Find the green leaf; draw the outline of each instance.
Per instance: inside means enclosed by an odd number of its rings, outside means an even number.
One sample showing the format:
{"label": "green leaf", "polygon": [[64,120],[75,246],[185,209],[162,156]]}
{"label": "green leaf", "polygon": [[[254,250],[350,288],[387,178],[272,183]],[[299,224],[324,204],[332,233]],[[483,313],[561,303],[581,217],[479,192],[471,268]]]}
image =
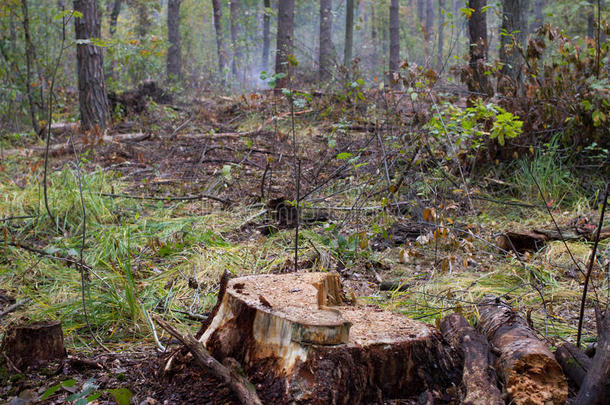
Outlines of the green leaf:
{"label": "green leaf", "polygon": [[339,153],[336,158],[340,160],[344,160],[349,158],[353,156],[354,155],[348,152],[341,152],[343,153]]}
{"label": "green leaf", "polygon": [[117,404],[118,405],[128,405],[130,404],[130,400],[133,396],[133,394],[129,389],[125,388],[121,388],[117,389],[112,389],[108,390],[108,391],[115,400]]}
{"label": "green leaf", "polygon": [[46,390],[40,398],[40,401],[44,401],[45,400],[51,396],[56,392],[62,387],[60,382],[60,384],[59,384],[52,386]]}

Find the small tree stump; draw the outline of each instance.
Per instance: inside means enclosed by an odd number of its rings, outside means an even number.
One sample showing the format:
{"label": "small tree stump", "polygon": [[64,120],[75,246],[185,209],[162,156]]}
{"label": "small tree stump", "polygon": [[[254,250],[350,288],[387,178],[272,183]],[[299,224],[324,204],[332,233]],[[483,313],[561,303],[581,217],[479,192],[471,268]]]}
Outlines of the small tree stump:
{"label": "small tree stump", "polygon": [[217,313],[200,339],[214,356],[221,360],[230,356],[239,361],[266,403],[346,404],[377,403],[385,399],[410,397],[428,390],[443,390],[459,381],[459,365],[453,350],[443,342],[439,332],[432,327],[372,306],[348,305],[338,275],[334,273],[291,273],[293,274],[249,276],[230,280],[224,295],[218,298],[220,303]]}
{"label": "small tree stump", "polygon": [[61,322],[57,321],[45,321],[14,327],[8,331],[3,340],[2,346],[2,350],[14,366],[20,369],[27,367],[35,367],[50,361],[60,359],[66,357],[66,351],[64,345]]}
{"label": "small tree stump", "polygon": [[564,404],[568,394],[568,384],[560,366],[546,345],[538,339],[535,333],[528,325],[526,320],[506,304],[494,299],[482,301],[479,306],[480,320],[478,327],[491,345],[500,351],[496,368],[504,383],[513,404],[522,405],[541,404],[539,405]]}

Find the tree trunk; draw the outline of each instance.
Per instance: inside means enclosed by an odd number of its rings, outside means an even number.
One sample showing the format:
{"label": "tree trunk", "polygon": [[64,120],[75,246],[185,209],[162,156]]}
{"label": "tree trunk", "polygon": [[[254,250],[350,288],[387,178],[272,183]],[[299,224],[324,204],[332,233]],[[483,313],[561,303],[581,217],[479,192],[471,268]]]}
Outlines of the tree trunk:
{"label": "tree trunk", "polygon": [[[110,119],[104,75],[103,48],[89,43],[77,43],[77,64],[80,114],[81,118],[81,127],[84,131],[98,126],[103,130]],[[75,18],[75,33],[77,42],[101,37],[97,0],[74,0],[74,10],[82,13],[82,18]]]}
{"label": "tree trunk", "polygon": [[[510,78],[515,89],[518,87],[521,77],[522,57],[519,53],[518,49],[524,46],[526,35],[526,24],[524,12],[527,10],[528,0],[502,0],[502,22],[500,32],[500,43],[499,60],[503,64],[502,73]],[[498,88],[505,87],[500,82]]]}
{"label": "tree trunk", "polygon": [[346,0],[346,19],[345,36],[344,59],[344,65],[349,69],[352,60],[353,40],[354,13],[354,0]]}
{"label": "tree trunk", "polygon": [[426,42],[430,42],[433,31],[432,28],[433,28],[434,18],[434,0],[427,0],[426,5],[426,13],[424,30],[424,34]]}
{"label": "tree trunk", "polygon": [[181,45],[180,22],[180,12],[181,0],[168,0],[168,12],[167,16],[168,38],[170,44],[167,56],[167,78],[168,82],[173,82],[180,81],[181,77]]}
{"label": "tree trunk", "polygon": [[562,343],[556,349],[555,356],[567,377],[579,388],[582,384],[588,371],[591,367],[591,359],[577,347],[569,343]]}
{"label": "tree trunk", "polygon": [[592,39],[595,39],[595,26],[594,22],[595,20],[596,0],[588,0],[589,4],[590,4],[587,8],[587,36]]}
{"label": "tree trunk", "polygon": [[607,404],[610,397],[610,313],[602,313],[596,306],[595,311],[597,323],[597,329],[598,333],[596,353],[592,360],[590,368],[581,386],[573,405],[600,405]]}
{"label": "tree trunk", "polygon": [[220,0],[212,0],[214,24],[216,35],[217,48],[218,58],[219,70],[221,77],[225,78],[226,60],[226,51],[224,45],[224,37],[222,25],[222,6]]}
{"label": "tree trunk", "polygon": [[30,33],[29,17],[28,4],[27,0],[21,0],[23,16],[23,23],[25,44],[26,50],[25,54],[26,58],[26,91],[32,125],[35,134],[40,134],[41,128],[38,119],[38,114],[34,98],[31,84],[32,78],[32,58],[36,58],[36,54],[34,46],[31,40]]}
{"label": "tree trunk", "polygon": [[501,353],[496,364],[496,369],[502,378],[511,401],[515,404],[564,404],[568,394],[568,385],[561,368],[548,348],[537,338],[536,334],[528,325],[524,318],[498,299],[491,299],[483,301],[478,307],[480,316],[478,327],[486,337],[489,343]]}
{"label": "tree trunk", "polygon": [[240,13],[240,5],[239,0],[230,0],[230,28],[231,36],[232,58],[232,62],[231,69],[234,76],[238,76],[238,65],[241,64],[241,51],[238,42],[238,20]]}
{"label": "tree trunk", "polygon": [[267,72],[269,69],[270,38],[270,22],[271,0],[264,0],[263,23],[263,39],[262,62],[262,69]]}
{"label": "tree trunk", "polygon": [[436,66],[437,71],[440,73],[443,67],[443,56],[444,38],[443,33],[444,35],[444,20],[445,14],[444,10],[445,6],[445,0],[438,0],[438,12],[439,16],[438,27],[438,47],[437,54],[438,54]]}
{"label": "tree trunk", "polygon": [[121,8],[122,2],[122,0],[114,0],[113,5],[110,16],[109,28],[110,36],[113,37],[116,32],[116,27]]}
{"label": "tree trunk", "polygon": [[279,275],[261,275],[238,278],[229,281],[224,295],[218,297],[219,307],[211,323],[200,338],[212,355],[220,361],[232,357],[242,364],[247,377],[255,384],[264,403],[275,404],[360,404],[381,403],[385,399],[415,397],[427,390],[444,392],[459,379],[458,365],[452,349],[443,343],[441,335],[433,328],[403,316],[368,306],[348,304],[337,273],[292,273]]}
{"label": "tree trunk", "polygon": [[375,2],[371,2],[370,6],[371,8],[371,42],[372,50],[371,48],[370,61],[371,66],[375,71],[378,71],[378,53],[377,49],[378,45],[377,19],[376,10],[376,6]]}
{"label": "tree trunk", "polygon": [[294,14],[295,0],[281,0],[278,5],[277,44],[275,64],[275,74],[286,74],[286,76],[277,80],[276,84],[276,88],[285,88],[289,83],[292,69],[288,56],[292,57],[293,49],[294,21]]}
{"label": "tree trunk", "polygon": [[145,38],[148,33],[150,29],[151,24],[150,17],[148,10],[148,5],[146,0],[136,0],[135,4],[136,18],[136,31],[140,39]]}
{"label": "tree trunk", "polygon": [[482,10],[486,6],[487,0],[469,0],[468,7],[474,10],[468,21],[468,29],[470,41],[470,47],[469,52],[470,58],[469,63],[470,73],[470,77],[467,83],[469,90],[473,92],[491,95],[491,88],[487,76],[484,75],[487,58],[487,34],[486,11]]}
{"label": "tree trunk", "polygon": [[332,0],[320,0],[320,16],[319,39],[319,79],[322,81],[328,80],[330,76],[330,70],[332,62]]}
{"label": "tree trunk", "polygon": [[428,0],[417,0],[417,23],[420,27],[417,29],[421,28],[423,23],[424,23],[426,7],[426,1]]}
{"label": "tree trunk", "polygon": [[394,82],[394,75],[398,72],[400,63],[400,52],[399,9],[399,0],[391,0],[390,9],[390,42],[389,63],[390,83]]}
{"label": "tree trunk", "polygon": [[467,405],[501,405],[505,403],[497,386],[497,377],[493,367],[494,357],[485,338],[469,325],[465,318],[459,314],[453,314],[443,318],[440,327],[444,337],[464,359],[462,382],[465,392],[461,403]]}

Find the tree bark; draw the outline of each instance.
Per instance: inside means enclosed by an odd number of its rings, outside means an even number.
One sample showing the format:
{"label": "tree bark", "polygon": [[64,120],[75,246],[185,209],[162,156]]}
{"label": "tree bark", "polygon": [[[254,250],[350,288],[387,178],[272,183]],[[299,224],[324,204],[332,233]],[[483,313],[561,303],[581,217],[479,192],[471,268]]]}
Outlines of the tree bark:
{"label": "tree bark", "polygon": [[524,318],[498,299],[489,299],[481,302],[478,307],[480,316],[478,327],[490,344],[501,352],[496,364],[496,369],[502,378],[511,401],[515,404],[564,404],[568,394],[568,385],[561,368],[548,348],[537,337]]}
{"label": "tree bark", "polygon": [[555,356],[567,377],[579,388],[582,384],[588,371],[591,367],[591,359],[577,347],[569,343],[562,343],[556,349]]}
{"label": "tree bark", "polygon": [[320,16],[319,39],[319,79],[322,81],[328,80],[330,76],[330,71],[332,60],[332,0],[320,0]]}
{"label": "tree bark", "polygon": [[5,334],[2,344],[2,350],[10,360],[13,365],[19,369],[32,366],[37,366],[52,360],[61,359],[66,357],[61,322],[57,321],[48,321],[46,322],[39,322],[27,325],[13,327]]}
{"label": "tree bark", "polygon": [[[502,22],[500,32],[500,43],[499,60],[503,65],[502,70],[502,74],[507,76],[513,81],[513,86],[518,87],[521,76],[522,58],[518,51],[517,47],[523,47],[525,43],[526,33],[526,24],[524,12],[527,10],[528,0],[502,0]],[[498,87],[502,89],[501,82]]]}
{"label": "tree bark", "polygon": [[241,64],[241,50],[238,41],[238,20],[240,13],[240,0],[230,0],[230,28],[231,36],[232,58],[232,62],[231,69],[234,76],[238,76],[238,65]]}
{"label": "tree bark", "polygon": [[136,24],[136,32],[141,40],[148,34],[151,25],[150,16],[148,10],[148,5],[146,0],[135,0]]}
{"label": "tree bark", "polygon": [[118,17],[120,13],[122,2],[122,0],[114,0],[114,1],[110,16],[109,28],[110,36],[113,37],[116,32],[116,28],[118,19]]}
{"label": "tree bark", "polygon": [[467,82],[468,87],[471,92],[482,93],[482,94],[491,95],[491,88],[487,77],[484,73],[486,68],[488,42],[487,41],[487,33],[486,12],[482,9],[487,5],[487,0],[469,0],[468,7],[474,10],[468,21],[468,29],[470,41],[469,53],[470,55],[469,65],[471,78]]}
{"label": "tree bark", "polygon": [[424,34],[426,42],[430,42],[433,31],[434,15],[434,0],[427,0],[426,5],[426,13],[424,29]]}
{"label": "tree bark", "polygon": [[581,386],[573,405],[600,405],[607,404],[608,398],[610,398],[610,314],[601,312],[597,306],[595,309],[597,323],[598,339],[596,353],[592,360],[590,368]]}
{"label": "tree bark", "polygon": [[181,77],[181,64],[182,66],[181,55],[180,12],[181,0],[168,0],[168,12],[167,16],[168,38],[170,44],[167,56],[167,82],[173,82],[180,81]]}
{"label": "tree bark", "polygon": [[444,23],[445,11],[444,13],[445,5],[445,0],[438,0],[438,13],[439,17],[438,26],[438,47],[437,54],[438,54],[436,66],[437,71],[440,73],[443,67],[443,58],[444,36]]}
{"label": "tree bark", "polygon": [[78,43],[78,41],[86,41],[101,37],[97,0],[74,0],[74,10],[82,13],[82,18],[75,18],[75,31],[77,43],[77,64],[81,128],[87,131],[97,126],[103,130],[107,125],[110,117],[109,112],[104,75],[103,49],[91,43]]}
{"label": "tree bark", "polygon": [[588,0],[589,4],[591,4],[587,8],[587,34],[586,32],[587,37],[592,38],[590,39],[595,39],[595,26],[594,22],[595,20],[596,0]]}
{"label": "tree bark", "polygon": [[371,2],[370,6],[371,8],[371,45],[372,47],[370,57],[370,64],[377,72],[378,68],[378,49],[377,51],[378,43],[377,21],[376,10],[376,6],[375,2]]}
{"label": "tree bark", "polygon": [[292,68],[288,56],[292,56],[293,50],[294,20],[294,14],[295,0],[280,0],[278,6],[277,45],[275,64],[275,74],[285,73],[286,76],[277,80],[276,84],[276,88],[285,88],[288,84],[290,80]]}
{"label": "tree bark", "polygon": [[400,63],[400,52],[399,9],[399,0],[391,0],[390,9],[390,42],[389,63],[390,83],[394,82],[394,74],[398,72]]}
{"label": "tree bark", "polygon": [[222,6],[220,0],[212,0],[214,23],[215,30],[216,34],[217,50],[218,56],[218,62],[220,75],[224,78],[225,74],[226,64],[226,52],[224,44],[224,36],[222,24]]}
{"label": "tree bark", "polygon": [[354,13],[354,0],[346,0],[346,19],[345,36],[344,59],[344,65],[349,69],[352,60],[353,40]]}
{"label": "tree bark", "polygon": [[505,403],[497,386],[497,377],[493,367],[494,357],[485,338],[469,325],[465,318],[459,314],[453,314],[444,318],[440,326],[443,336],[457,351],[464,358],[462,382],[465,392],[461,403],[467,405],[501,405]]}
{"label": "tree bark", "polygon": [[263,71],[268,71],[269,67],[270,40],[270,22],[271,0],[264,0],[263,21],[263,39],[262,62],[262,67]]}
{"label": "tree bark", "polygon": [[23,16],[23,23],[25,44],[26,50],[25,54],[26,62],[26,92],[28,100],[31,121],[33,130],[37,134],[41,134],[41,128],[38,119],[38,114],[34,98],[31,84],[32,78],[32,58],[36,58],[36,52],[32,41],[30,35],[29,12],[27,0],[21,0]]}

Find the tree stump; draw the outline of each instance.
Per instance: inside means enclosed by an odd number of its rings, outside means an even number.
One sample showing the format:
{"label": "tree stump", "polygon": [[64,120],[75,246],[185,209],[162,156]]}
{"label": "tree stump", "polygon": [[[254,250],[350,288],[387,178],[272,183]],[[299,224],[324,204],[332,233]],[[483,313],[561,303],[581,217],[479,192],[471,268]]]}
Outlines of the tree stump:
{"label": "tree stump", "polygon": [[66,351],[64,345],[61,322],[57,321],[49,321],[45,322],[40,322],[14,327],[8,331],[3,340],[2,349],[14,367],[21,370],[26,367],[34,367],[45,363],[49,361],[60,359],[66,357]]}
{"label": "tree stump", "polygon": [[527,321],[506,304],[494,299],[482,301],[479,307],[480,319],[478,327],[490,344],[500,352],[496,368],[504,383],[513,404],[522,405],[538,404],[543,405],[564,404],[568,394],[568,384],[560,366],[546,345],[538,339],[534,331],[528,326]]}
{"label": "tree stump", "polygon": [[350,305],[344,294],[338,273],[291,273],[293,274],[249,276],[230,280],[223,296],[218,297],[220,304],[214,318],[200,339],[218,360],[231,357],[239,361],[265,402],[274,403],[343,404],[378,403],[385,399],[410,397],[428,390],[443,390],[459,381],[460,374],[459,363],[452,349],[443,343],[440,333],[432,327],[372,306]]}

